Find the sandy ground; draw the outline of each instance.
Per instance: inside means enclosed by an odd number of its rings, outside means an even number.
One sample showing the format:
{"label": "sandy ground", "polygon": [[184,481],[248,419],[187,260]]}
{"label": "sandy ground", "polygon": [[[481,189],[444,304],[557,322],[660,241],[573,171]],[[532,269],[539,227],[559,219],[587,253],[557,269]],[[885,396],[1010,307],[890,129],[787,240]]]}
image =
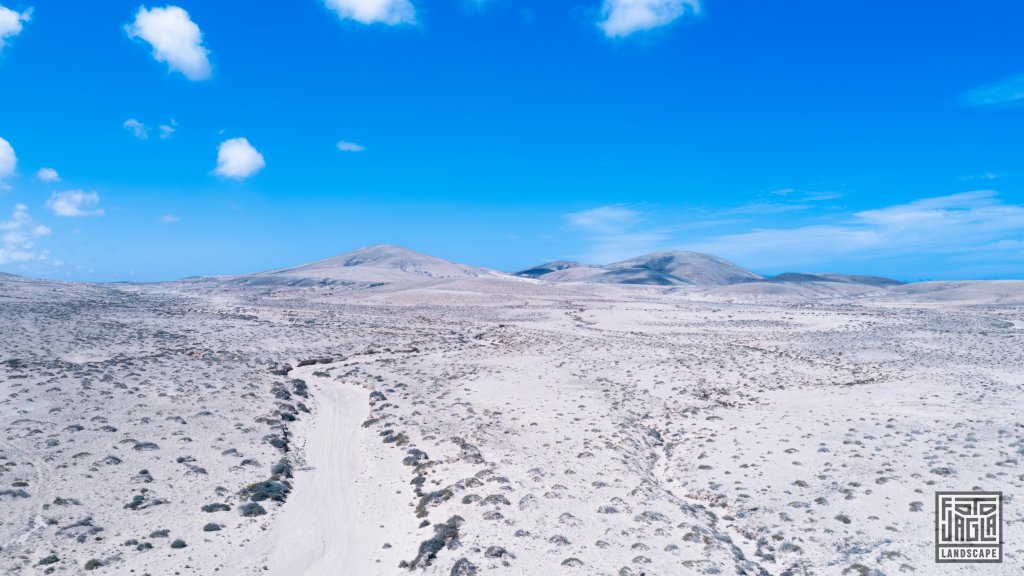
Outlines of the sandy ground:
{"label": "sandy ground", "polygon": [[[436,280],[401,286],[174,284],[141,286],[60,284],[4,278],[0,283],[0,568],[3,574],[537,574],[642,576],[688,574],[1019,574],[1024,566],[1024,517],[1021,513],[1024,373],[1024,283],[939,283],[887,289],[667,289],[547,284],[487,278]],[[933,492],[977,489],[1003,491],[1005,562],[999,565],[936,565],[933,558]]]}

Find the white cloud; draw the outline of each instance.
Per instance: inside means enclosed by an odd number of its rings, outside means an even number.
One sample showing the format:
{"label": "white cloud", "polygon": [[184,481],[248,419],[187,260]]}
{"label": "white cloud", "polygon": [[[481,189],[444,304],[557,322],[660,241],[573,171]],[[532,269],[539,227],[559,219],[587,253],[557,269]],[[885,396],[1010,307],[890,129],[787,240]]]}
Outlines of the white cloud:
{"label": "white cloud", "polygon": [[44,251],[40,252],[35,249],[35,240],[51,235],[51,230],[45,226],[35,223],[28,213],[27,207],[22,204],[17,204],[14,209],[10,220],[0,221],[0,265],[46,258],[48,254]]}
{"label": "white cloud", "polygon": [[[1024,204],[1005,201],[994,191],[982,190],[932,197],[873,209],[839,214],[832,210],[807,215],[804,221],[815,223],[782,227],[759,227],[754,221],[714,218],[734,212],[730,210],[696,214],[711,219],[674,222],[660,227],[644,225],[644,214],[618,206],[608,206],[566,215],[571,225],[585,232],[586,246],[580,261],[603,263],[656,250],[674,249],[691,250],[717,255],[756,270],[853,272],[887,274],[906,279],[925,277],[958,278],[987,277],[1021,277],[1024,272]],[[747,227],[739,232],[697,235],[698,230],[724,227],[735,230],[737,226]],[[766,214],[762,222],[778,222],[772,214]]]}
{"label": "white cloud", "polygon": [[45,205],[57,216],[68,217],[103,216],[105,212],[102,208],[95,208],[101,199],[95,191],[87,192],[80,190],[71,190],[62,192],[53,192]]}
{"label": "white cloud", "polygon": [[1008,77],[996,82],[977,87],[965,93],[962,98],[967,105],[977,107],[986,107],[1019,104],[1024,103],[1024,73]]}
{"label": "white cloud", "polygon": [[342,19],[350,19],[364,24],[381,23],[389,25],[412,24],[416,23],[416,12],[412,3],[408,0],[325,0],[326,5]]}
{"label": "white cloud", "polygon": [[160,222],[170,224],[176,223],[180,221],[180,217],[172,214],[167,214],[160,217],[159,220]]}
{"label": "white cloud", "polygon": [[581,211],[565,215],[566,220],[572,227],[594,232],[609,234],[623,232],[640,222],[642,216],[640,212],[625,207],[621,205],[611,205]]}
{"label": "white cloud", "polygon": [[710,238],[687,248],[737,260],[749,266],[769,268],[804,266],[860,258],[913,257],[938,254],[961,255],[983,252],[994,259],[1003,248],[1017,245],[1024,237],[1024,206],[1003,203],[993,191],[975,191],[958,194],[923,199],[903,204],[854,213],[841,222],[786,228],[768,228]]}
{"label": "white cloud", "polygon": [[637,32],[648,30],[669,24],[687,13],[698,14],[701,9],[701,0],[605,0],[602,9],[602,18],[598,25],[608,37],[624,37]]}
{"label": "white cloud", "polygon": [[588,238],[588,245],[585,253],[579,256],[579,260],[587,263],[606,264],[631,258],[662,249],[671,238],[670,232],[663,230],[652,230],[648,231],[632,231],[608,234],[599,234]]}
{"label": "white cloud", "polygon": [[245,138],[235,138],[224,141],[219,147],[217,165],[213,173],[222,177],[243,180],[257,173],[266,166],[264,158]]}
{"label": "white cloud", "polygon": [[36,173],[36,177],[39,181],[51,183],[56,182],[60,182],[61,180],[59,173],[55,169],[51,168],[42,168]]}
{"label": "white cloud", "polygon": [[763,214],[779,214],[803,211],[824,207],[821,203],[842,198],[842,193],[830,191],[815,191],[792,188],[778,188],[770,191],[766,198],[740,205],[718,212],[717,217],[725,216]]}
{"label": "white cloud", "polygon": [[23,29],[23,23],[30,20],[32,13],[32,9],[29,9],[24,12],[20,13],[0,5],[0,53],[5,48],[7,39],[15,37],[20,34]]}
{"label": "white cloud", "polygon": [[173,135],[177,128],[177,122],[172,118],[168,124],[163,124],[159,126],[160,134],[160,139],[170,139]]}
{"label": "white cloud", "polygon": [[141,140],[146,140],[149,136],[149,127],[133,118],[127,120],[122,124],[123,128],[129,131],[137,138]]}
{"label": "white cloud", "polygon": [[609,205],[568,214],[564,216],[570,226],[588,233],[588,247],[586,253],[578,256],[581,261],[602,264],[620,260],[656,250],[672,236],[667,231],[659,229],[643,230],[636,230],[637,225],[643,221],[643,214],[639,211],[620,205]]}
{"label": "white cloud", "polygon": [[337,150],[344,152],[361,152],[366,150],[365,146],[352,142],[344,141],[340,141],[337,145]]}
{"label": "white cloud", "polygon": [[176,6],[148,9],[142,5],[136,14],[134,22],[125,28],[130,38],[144,40],[153,47],[153,56],[156,60],[167,63],[170,68],[181,73],[190,80],[196,81],[210,79],[211,69],[208,57],[210,52],[202,45],[202,31],[191,19],[187,11]]}
{"label": "white cloud", "polygon": [[17,160],[14,149],[7,140],[0,138],[0,179],[14,175],[17,164]]}

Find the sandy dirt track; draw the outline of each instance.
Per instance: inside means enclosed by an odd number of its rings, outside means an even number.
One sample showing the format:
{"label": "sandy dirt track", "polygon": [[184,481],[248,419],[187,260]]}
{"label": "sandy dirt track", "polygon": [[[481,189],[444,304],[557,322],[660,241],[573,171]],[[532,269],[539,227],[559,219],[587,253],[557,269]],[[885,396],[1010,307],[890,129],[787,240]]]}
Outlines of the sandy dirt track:
{"label": "sandy dirt track", "polygon": [[295,471],[293,495],[272,528],[259,536],[240,559],[242,565],[253,565],[252,559],[243,557],[253,550],[266,550],[266,554],[255,565],[256,573],[276,575],[300,574],[313,576],[355,573],[355,567],[363,567],[358,573],[364,573],[369,563],[362,526],[352,521],[360,508],[356,484],[367,468],[362,456],[364,441],[361,424],[366,418],[366,391],[349,384],[332,381],[311,375],[309,369],[295,373],[315,387],[318,404],[317,417],[303,437],[305,466]]}

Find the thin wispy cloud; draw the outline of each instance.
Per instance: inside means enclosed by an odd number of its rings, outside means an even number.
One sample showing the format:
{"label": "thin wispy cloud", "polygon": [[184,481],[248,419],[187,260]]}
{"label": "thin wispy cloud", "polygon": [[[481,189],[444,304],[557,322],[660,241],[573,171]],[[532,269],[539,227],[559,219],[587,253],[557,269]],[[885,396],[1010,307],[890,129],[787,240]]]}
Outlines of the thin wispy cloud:
{"label": "thin wispy cloud", "polygon": [[123,122],[122,127],[139,140],[146,140],[149,136],[149,127],[136,119],[132,118]]}
{"label": "thin wispy cloud", "polygon": [[618,38],[668,25],[687,14],[695,15],[701,12],[701,0],[605,0],[601,12],[601,18],[598,25],[607,37]]}
{"label": "thin wispy cloud", "polygon": [[35,243],[39,239],[51,235],[51,230],[46,226],[36,223],[29,215],[27,206],[23,204],[16,204],[9,220],[0,221],[0,265],[42,259],[46,258],[48,252],[36,250]]}
{"label": "thin wispy cloud", "polygon": [[[755,270],[800,271],[840,271],[854,262],[867,262],[870,268],[882,268],[889,261],[911,262],[914,270],[934,270],[955,277],[961,263],[972,263],[971,274],[983,269],[999,271],[1010,268],[1019,275],[1024,269],[1024,206],[1004,201],[996,191],[982,190],[925,198],[874,209],[825,215],[818,210],[803,217],[805,223],[786,227],[761,225],[757,219],[730,220],[728,216],[744,211],[735,207],[700,213],[701,221],[682,220],[659,226],[649,223],[653,216],[616,205],[597,208],[566,215],[572,227],[585,233],[586,250],[581,260],[602,263],[663,249],[691,250],[723,257]],[[725,226],[747,228],[738,232],[713,234],[708,231]]]}
{"label": "thin wispy cloud", "polygon": [[354,142],[344,141],[339,141],[337,144],[337,150],[344,152],[362,152],[367,149],[363,146]]}
{"label": "thin wispy cloud", "polygon": [[672,237],[667,231],[656,229],[636,229],[644,220],[644,214],[638,210],[621,205],[608,205],[566,214],[564,217],[569,227],[584,232],[587,236],[588,247],[585,253],[577,257],[580,261],[602,264],[625,259],[643,253],[653,251]]}
{"label": "thin wispy cloud", "polygon": [[178,223],[180,221],[180,217],[172,214],[167,214],[160,217],[159,220],[161,223],[170,224]]}
{"label": "thin wispy cloud", "polygon": [[46,207],[59,217],[89,217],[104,216],[105,210],[97,207],[100,201],[100,197],[95,191],[87,192],[80,190],[71,190],[52,193],[46,203]]}
{"label": "thin wispy cloud", "polygon": [[808,225],[789,228],[766,228],[708,238],[688,244],[689,248],[737,260],[747,266],[765,268],[808,266],[852,259],[913,257],[931,255],[961,255],[988,250],[991,257],[998,257],[1000,243],[1024,241],[1024,206],[1004,203],[994,191],[974,191],[965,193],[922,199],[907,203],[854,213],[834,223]]}
{"label": "thin wispy cloud", "polygon": [[962,97],[963,102],[968,106],[979,107],[992,107],[1024,104],[1024,73],[1020,73],[989,84],[977,87],[966,92]]}
{"label": "thin wispy cloud", "polygon": [[620,205],[609,205],[572,213],[565,215],[565,219],[571,227],[591,232],[606,233],[620,233],[631,228],[642,220],[642,212]]}
{"label": "thin wispy cloud", "polygon": [[16,37],[22,32],[24,23],[30,21],[32,14],[32,8],[28,9],[20,13],[4,6],[0,5],[0,55],[6,46],[9,39]]}
{"label": "thin wispy cloud", "polygon": [[166,124],[162,124],[158,127],[160,134],[160,139],[165,140],[172,138],[173,134],[176,132],[178,124],[173,118]]}
{"label": "thin wispy cloud", "polygon": [[17,158],[12,145],[6,140],[0,137],[0,180],[14,175],[17,167]]}
{"label": "thin wispy cloud", "polygon": [[240,137],[224,141],[220,145],[218,151],[217,165],[213,173],[224,178],[244,180],[261,171],[267,165],[261,153],[244,138]]}
{"label": "thin wispy cloud", "polygon": [[780,188],[772,190],[759,200],[720,211],[716,215],[780,214],[803,211],[822,207],[822,203],[831,200],[836,200],[842,197],[842,193],[831,191],[816,191],[793,188]]}
{"label": "thin wispy cloud", "polygon": [[576,259],[593,264],[606,264],[628,259],[639,255],[661,250],[672,240],[671,232],[664,230],[640,230],[617,233],[595,235],[588,238],[587,250]]}
{"label": "thin wispy cloud", "polygon": [[167,64],[170,69],[180,73],[190,80],[197,81],[209,79],[212,74],[209,58],[209,50],[204,47],[202,31],[183,8],[176,6],[149,9],[142,5],[136,13],[134,21],[125,27],[128,36],[134,39],[141,39],[152,46],[154,59]]}
{"label": "thin wispy cloud", "polygon": [[416,24],[416,9],[409,0],[325,0],[325,4],[340,18],[344,20],[352,20],[364,24],[372,24],[377,23],[389,25]]}

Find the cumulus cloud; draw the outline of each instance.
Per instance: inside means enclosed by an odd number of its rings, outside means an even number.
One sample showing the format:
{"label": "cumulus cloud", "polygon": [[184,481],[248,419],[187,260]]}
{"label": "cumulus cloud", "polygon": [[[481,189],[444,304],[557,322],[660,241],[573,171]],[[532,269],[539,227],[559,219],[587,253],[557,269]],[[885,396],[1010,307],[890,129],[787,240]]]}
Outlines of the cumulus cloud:
{"label": "cumulus cloud", "polygon": [[352,142],[344,141],[340,141],[337,145],[337,150],[344,152],[361,152],[366,150],[365,146]]}
{"label": "cumulus cloud", "polygon": [[143,40],[153,47],[153,57],[158,61],[167,63],[170,69],[181,73],[190,80],[196,81],[209,79],[211,75],[209,52],[202,44],[202,31],[191,19],[187,11],[177,6],[148,9],[143,5],[136,13],[134,22],[126,26],[126,31],[130,38]]}
{"label": "cumulus cloud", "polygon": [[35,249],[35,240],[51,235],[51,230],[45,226],[35,223],[28,213],[28,208],[23,204],[17,204],[14,208],[11,218],[5,221],[0,221],[0,265],[41,259],[45,259],[47,255],[46,251],[41,252]]}
{"label": "cumulus cloud", "polygon": [[159,220],[162,223],[171,224],[176,223],[180,221],[180,217],[172,214],[167,214],[160,217]]}
{"label": "cumulus cloud", "polygon": [[52,211],[56,216],[70,217],[103,216],[105,212],[102,208],[95,207],[101,199],[95,191],[87,192],[80,190],[71,190],[60,192],[53,192],[46,203],[46,207]]}
{"label": "cumulus cloud", "polygon": [[412,24],[416,23],[416,12],[412,3],[408,0],[325,0],[327,7],[334,11],[342,19],[350,19],[364,24],[381,23],[389,25]]}
{"label": "cumulus cloud", "polygon": [[649,30],[669,24],[687,13],[698,14],[701,9],[701,0],[605,0],[602,9],[602,18],[597,24],[608,37],[614,38],[627,36],[637,32]]}
{"label": "cumulus cloud", "polygon": [[17,164],[17,160],[14,149],[7,140],[0,138],[0,179],[14,175]]}
{"label": "cumulus cloud", "polygon": [[123,128],[130,132],[132,135],[141,140],[146,140],[149,136],[149,127],[143,123],[133,118],[127,120],[122,124]]}
{"label": "cumulus cloud", "polygon": [[227,140],[220,144],[218,152],[217,167],[213,170],[214,174],[222,177],[243,180],[261,171],[266,166],[264,158],[249,142],[246,138],[235,138]]}
{"label": "cumulus cloud", "polygon": [[36,172],[36,178],[40,181],[49,183],[60,182],[61,180],[59,173],[55,169],[51,168],[42,168]]}
{"label": "cumulus cloud", "polygon": [[33,10],[29,9],[24,12],[20,13],[0,5],[0,52],[1,54],[6,45],[8,39],[15,37],[20,34],[23,29],[23,23],[29,21]]}

